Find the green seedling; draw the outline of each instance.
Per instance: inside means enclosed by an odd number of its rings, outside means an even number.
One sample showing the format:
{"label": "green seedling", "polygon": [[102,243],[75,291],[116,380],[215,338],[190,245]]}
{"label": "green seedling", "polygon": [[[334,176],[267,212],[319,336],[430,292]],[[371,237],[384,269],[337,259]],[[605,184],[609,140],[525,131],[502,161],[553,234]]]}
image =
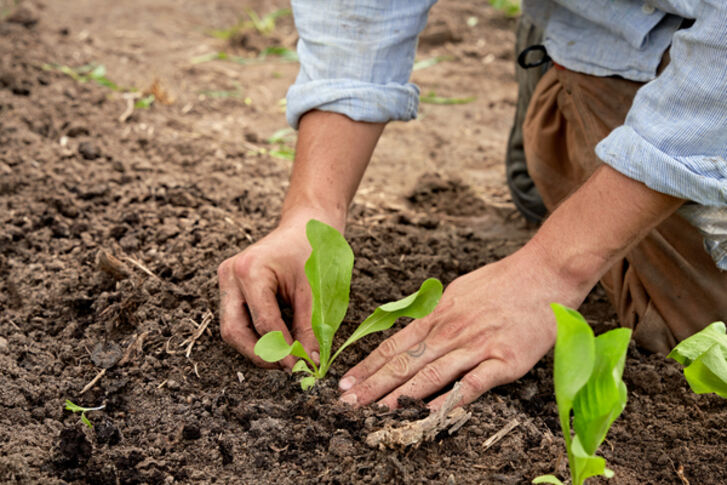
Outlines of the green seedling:
{"label": "green seedling", "polygon": [[75,68],[63,65],[51,64],[44,64],[42,69],[50,71],[57,71],[63,73],[80,83],[85,83],[91,81],[115,91],[123,91],[132,92],[136,89],[129,89],[121,87],[107,77],[106,67],[102,64],[98,65],[94,64],[88,64]]}
{"label": "green seedling", "polygon": [[65,409],[70,411],[74,413],[79,412],[81,413],[81,421],[90,428],[93,429],[93,425],[90,421],[86,415],[86,412],[103,410],[106,407],[105,404],[97,407],[93,407],[89,408],[80,406],[75,404],[69,400],[65,400]]}
{"label": "green seedling", "polygon": [[154,94],[150,94],[147,96],[143,97],[135,102],[134,107],[137,109],[146,109],[150,108],[153,103],[155,102],[156,98]]}
{"label": "green seedling", "polygon": [[520,14],[521,10],[520,0],[489,0],[490,5],[496,9],[501,11],[509,16],[516,16]]}
{"label": "green seedling", "polygon": [[217,60],[227,61],[243,65],[263,64],[270,57],[276,57],[283,62],[298,62],[298,56],[295,51],[281,46],[272,46],[263,49],[257,57],[246,57],[233,55],[223,51],[213,52],[194,57],[189,61],[193,64],[198,64],[210,62]]}
{"label": "green seedling", "polygon": [[[587,322],[577,311],[555,303],[550,305],[555,314],[557,323],[557,336],[554,354],[554,383],[561,427],[566,445],[573,485],[582,485],[587,478],[602,475],[609,479],[615,473],[605,467],[605,459],[594,454],[605,438],[610,427],[624,409],[627,401],[627,390],[622,378],[627,350],[632,330],[624,328],[615,329],[596,337]],[[561,481],[553,475],[543,475],[533,480],[534,485],[545,483],[563,485]],[[573,434],[571,430],[571,417],[573,426]]]}
{"label": "green seedling", "polygon": [[684,366],[684,374],[692,390],[697,394],[714,393],[727,399],[727,334],[724,322],[714,322],[704,329],[679,343],[667,356],[677,361]]}
{"label": "green seedling", "polygon": [[289,145],[291,144],[295,144],[296,132],[291,128],[287,127],[276,131],[272,136],[267,139],[267,142],[272,145],[277,145],[277,147],[270,150],[269,154],[274,157],[292,161],[295,157],[295,149]]}
{"label": "green seedling", "polygon": [[420,101],[424,103],[442,105],[449,105],[466,104],[475,101],[476,97],[473,96],[461,98],[453,97],[442,97],[438,96],[431,90],[428,94],[420,96]]}
{"label": "green seedling", "polygon": [[313,250],[305,265],[305,272],[312,292],[312,310],[311,323],[316,338],[319,344],[320,360],[318,364],[312,360],[298,340],[289,345],[280,331],[268,332],[259,339],[254,349],[255,354],[268,362],[277,362],[290,355],[300,358],[293,368],[293,372],[302,372],[309,374],[301,380],[301,386],[305,391],[325,376],[331,365],[344,349],[360,339],[372,333],[389,329],[399,317],[423,318],[435,308],[442,294],[442,284],[435,278],[425,280],[418,291],[400,300],[382,305],[363,321],[347,340],[331,355],[333,339],[347,311],[349,300],[350,283],[354,258],[353,252],[343,236],[334,228],[322,222],[312,219],[307,223],[306,234]]}
{"label": "green seedling", "polygon": [[213,30],[208,31],[209,35],[220,39],[227,40],[237,34],[253,29],[265,36],[269,35],[276,29],[276,19],[286,16],[291,15],[292,11],[288,8],[284,8],[271,12],[261,17],[253,10],[248,8],[244,11],[249,19],[241,19],[233,26],[227,29]]}

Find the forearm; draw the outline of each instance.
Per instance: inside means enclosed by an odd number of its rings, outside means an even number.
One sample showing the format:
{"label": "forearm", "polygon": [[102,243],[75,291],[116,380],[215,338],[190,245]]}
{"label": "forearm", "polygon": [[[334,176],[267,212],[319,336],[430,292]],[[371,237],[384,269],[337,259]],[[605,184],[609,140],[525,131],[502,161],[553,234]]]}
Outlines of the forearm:
{"label": "forearm", "polygon": [[606,271],[634,245],[642,239],[655,227],[675,211],[685,201],[650,189],[643,184],[621,174],[605,164],[599,169],[571,196],[556,209],[524,249],[535,254],[568,285],[580,289],[583,298]]}
{"label": "forearm", "polygon": [[385,123],[375,123],[356,122],[345,116],[336,113],[317,111],[310,111],[301,118],[295,160],[288,190],[283,207],[280,224],[303,213],[319,218],[343,231],[348,207],[358,187]]}

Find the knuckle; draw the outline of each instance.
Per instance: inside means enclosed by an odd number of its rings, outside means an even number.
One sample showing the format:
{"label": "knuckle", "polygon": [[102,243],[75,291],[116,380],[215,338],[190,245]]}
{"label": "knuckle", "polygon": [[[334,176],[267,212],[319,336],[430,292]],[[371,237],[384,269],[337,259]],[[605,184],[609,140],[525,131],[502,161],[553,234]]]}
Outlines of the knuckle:
{"label": "knuckle", "polygon": [[398,346],[396,342],[393,338],[385,340],[379,345],[378,350],[381,356],[386,359],[391,358],[398,353]]}
{"label": "knuckle", "polygon": [[235,331],[231,325],[223,321],[220,325],[220,334],[223,341],[229,344],[233,342],[235,338]]}
{"label": "knuckle", "polygon": [[479,373],[475,372],[470,372],[463,377],[462,381],[464,385],[475,391],[480,392],[486,387],[485,380]]}
{"label": "knuckle", "polygon": [[399,354],[392,359],[387,366],[390,374],[396,377],[404,377],[408,376],[410,368],[410,362],[408,356],[405,354]]}
{"label": "knuckle", "polygon": [[218,266],[217,270],[218,280],[220,281],[224,279],[228,273],[229,269],[229,259],[224,261]]}
{"label": "knuckle", "polygon": [[232,265],[233,271],[236,277],[241,278],[246,277],[251,274],[254,266],[255,260],[254,256],[247,252],[240,254],[234,258]]}
{"label": "knuckle", "polygon": [[439,386],[444,384],[441,372],[436,365],[432,364],[427,364],[420,372],[423,378],[428,382],[435,385]]}

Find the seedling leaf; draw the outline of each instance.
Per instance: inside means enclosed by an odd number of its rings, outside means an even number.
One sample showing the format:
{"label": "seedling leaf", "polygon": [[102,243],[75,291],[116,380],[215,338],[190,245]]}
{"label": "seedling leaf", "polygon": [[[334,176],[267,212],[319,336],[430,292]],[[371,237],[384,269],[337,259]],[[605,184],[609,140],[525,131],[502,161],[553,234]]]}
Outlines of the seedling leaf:
{"label": "seedling leaf", "polygon": [[309,376],[302,379],[301,379],[300,383],[302,390],[306,391],[314,385],[316,381],[316,378],[312,376]]}
{"label": "seedling leaf", "polygon": [[580,443],[587,454],[592,455],[605,438],[607,432],[611,425],[624,409],[627,401],[626,388],[621,379],[625,362],[625,357],[630,337],[630,330],[621,328],[603,334],[595,339],[595,362],[592,373],[587,383],[578,393],[575,399],[574,406],[579,412],[575,413],[573,425],[576,434],[580,439]]}
{"label": "seedling leaf", "polygon": [[[554,374],[555,390],[561,426],[567,449],[573,485],[582,485],[587,478],[602,475],[610,478],[614,473],[605,467],[605,459],[594,454],[605,438],[608,429],[625,408],[627,397],[627,390],[622,378],[631,330],[627,329],[612,330],[595,338],[589,325],[578,312],[558,304],[550,304],[556,316],[558,330],[554,355]],[[573,434],[570,425],[572,412],[573,418]],[[552,480],[549,475],[537,479]],[[558,483],[551,480],[537,483]]]}
{"label": "seedling leaf", "polygon": [[304,360],[298,360],[292,369],[292,373],[301,372],[305,372],[312,375],[314,373],[313,372],[308,366]]}
{"label": "seedling leaf", "polygon": [[[551,307],[555,314],[558,328],[554,354],[554,382],[561,425],[567,445],[570,441],[570,415],[576,395],[589,379],[595,359],[595,348],[593,332],[588,324],[578,312],[559,304],[553,303]],[[578,365],[572,365],[571,362],[578,362]]]}
{"label": "seedling leaf", "polygon": [[546,484],[561,485],[565,485],[563,482],[553,475],[549,474],[547,475],[543,475],[536,478],[532,480],[531,484]]}
{"label": "seedling leaf", "polygon": [[688,366],[714,344],[719,344],[723,352],[727,357],[727,337],[725,323],[717,321],[711,324],[699,332],[686,339],[681,342],[669,353],[668,357],[677,361],[684,366]]}
{"label": "seedling leaf", "polygon": [[714,393],[724,398],[727,398],[727,361],[724,356],[719,344],[714,344],[705,352],[684,369],[685,376],[692,390],[697,394]]}
{"label": "seedling leaf", "polygon": [[673,349],[668,356],[679,362],[684,366],[684,374],[692,390],[696,393],[714,393],[727,399],[727,336],[724,322],[714,322],[701,331],[684,340]]}
{"label": "seedling leaf", "polygon": [[431,278],[424,281],[418,291],[400,300],[384,304],[379,307],[367,318],[361,324],[336,352],[334,358],[345,348],[356,341],[372,333],[390,328],[399,317],[421,318],[429,314],[436,306],[442,294],[443,287],[439,280]]}
{"label": "seedling leaf", "polygon": [[334,228],[322,222],[312,219],[307,223],[306,230],[307,237],[312,247],[312,252],[305,264],[305,272],[311,287],[312,297],[312,313],[311,322],[314,333],[320,345],[320,367],[327,370],[334,334],[338,329],[346,313],[349,301],[350,284],[354,259],[352,250],[342,235]]}
{"label": "seedling leaf", "polygon": [[254,348],[254,353],[267,362],[276,362],[290,355],[292,351],[292,346],[287,343],[281,331],[273,331],[265,334],[259,339]]}

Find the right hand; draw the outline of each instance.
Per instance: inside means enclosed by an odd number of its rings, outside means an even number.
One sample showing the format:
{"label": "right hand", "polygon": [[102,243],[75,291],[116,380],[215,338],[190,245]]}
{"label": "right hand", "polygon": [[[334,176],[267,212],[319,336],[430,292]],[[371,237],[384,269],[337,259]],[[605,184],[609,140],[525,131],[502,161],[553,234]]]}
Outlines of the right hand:
{"label": "right hand", "polygon": [[[311,326],[311,292],[304,270],[304,265],[311,251],[305,232],[306,224],[311,217],[321,219],[329,223],[333,222],[307,213],[285,218],[276,229],[262,239],[221,264],[217,270],[221,295],[220,314],[220,326],[222,339],[260,367],[275,368],[279,365],[265,362],[254,354],[254,347],[258,339],[267,332],[278,330],[282,332],[289,344],[298,339],[312,358],[317,361],[319,348]],[[281,312],[276,299],[277,294],[289,303],[294,311],[292,329],[288,329],[281,316]],[[289,355],[278,364],[289,370],[297,360]],[[336,224],[337,229],[342,230],[342,224]]]}

